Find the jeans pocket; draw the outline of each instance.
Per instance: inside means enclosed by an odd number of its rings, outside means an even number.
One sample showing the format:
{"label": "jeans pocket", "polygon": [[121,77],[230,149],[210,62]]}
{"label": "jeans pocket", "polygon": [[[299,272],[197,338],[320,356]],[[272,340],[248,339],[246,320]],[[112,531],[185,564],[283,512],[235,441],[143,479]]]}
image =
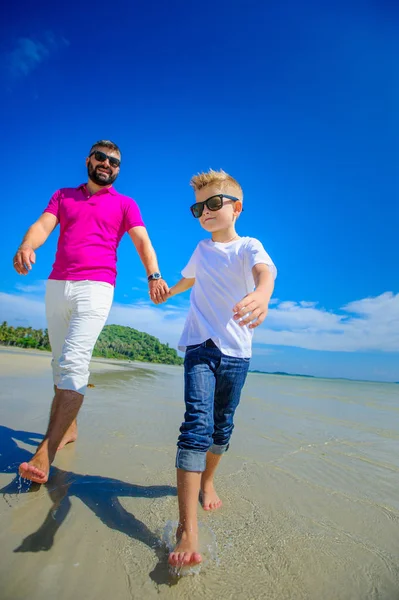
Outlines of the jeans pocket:
{"label": "jeans pocket", "polygon": [[186,347],[186,354],[191,351],[195,350],[201,347],[203,345],[201,344],[193,344],[195,345],[190,345]]}

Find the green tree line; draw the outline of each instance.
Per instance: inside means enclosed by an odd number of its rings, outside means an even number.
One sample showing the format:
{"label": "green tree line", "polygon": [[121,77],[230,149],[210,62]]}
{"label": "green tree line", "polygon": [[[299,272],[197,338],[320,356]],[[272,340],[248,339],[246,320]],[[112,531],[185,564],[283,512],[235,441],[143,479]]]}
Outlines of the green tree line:
{"label": "green tree line", "polygon": [[[121,359],[178,365],[182,364],[183,360],[178,355],[175,349],[170,348],[168,344],[161,343],[156,337],[129,327],[117,325],[106,325],[97,342],[92,356],[99,357]],[[47,329],[34,329],[30,327],[14,327],[9,325],[4,321],[0,326],[0,344],[4,346],[12,346],[51,351]]]}

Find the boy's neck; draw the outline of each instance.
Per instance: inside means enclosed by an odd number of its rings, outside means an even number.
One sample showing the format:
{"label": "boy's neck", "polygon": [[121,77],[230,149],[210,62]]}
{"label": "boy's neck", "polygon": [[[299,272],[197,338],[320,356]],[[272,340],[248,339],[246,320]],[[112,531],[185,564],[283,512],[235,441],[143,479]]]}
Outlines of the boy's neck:
{"label": "boy's neck", "polygon": [[212,241],[222,243],[227,243],[234,240],[239,238],[239,237],[234,228],[235,227],[233,227],[226,230],[222,230],[215,232],[212,233]]}

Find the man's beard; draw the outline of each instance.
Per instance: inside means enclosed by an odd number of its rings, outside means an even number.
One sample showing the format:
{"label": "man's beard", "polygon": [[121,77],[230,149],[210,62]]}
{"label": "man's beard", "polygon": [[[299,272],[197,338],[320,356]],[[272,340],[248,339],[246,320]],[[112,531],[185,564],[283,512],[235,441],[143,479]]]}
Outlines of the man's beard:
{"label": "man's beard", "polygon": [[[88,164],[88,176],[91,181],[100,186],[107,186],[112,184],[116,179],[118,175],[118,172],[113,173],[110,167],[106,167],[100,164],[94,167],[90,161]],[[104,169],[108,172],[107,173],[99,172],[99,168]]]}

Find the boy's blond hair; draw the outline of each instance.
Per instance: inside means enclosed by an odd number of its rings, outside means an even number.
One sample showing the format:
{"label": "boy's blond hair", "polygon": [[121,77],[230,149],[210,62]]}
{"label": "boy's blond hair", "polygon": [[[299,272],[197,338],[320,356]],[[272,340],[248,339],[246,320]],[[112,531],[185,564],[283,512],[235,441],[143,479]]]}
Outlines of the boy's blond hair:
{"label": "boy's blond hair", "polygon": [[190,184],[194,191],[198,191],[201,189],[214,184],[220,184],[220,187],[223,189],[228,185],[232,186],[238,190],[240,194],[240,198],[243,199],[243,192],[241,187],[237,180],[222,170],[216,171],[211,169],[207,172],[200,173],[192,177]]}

